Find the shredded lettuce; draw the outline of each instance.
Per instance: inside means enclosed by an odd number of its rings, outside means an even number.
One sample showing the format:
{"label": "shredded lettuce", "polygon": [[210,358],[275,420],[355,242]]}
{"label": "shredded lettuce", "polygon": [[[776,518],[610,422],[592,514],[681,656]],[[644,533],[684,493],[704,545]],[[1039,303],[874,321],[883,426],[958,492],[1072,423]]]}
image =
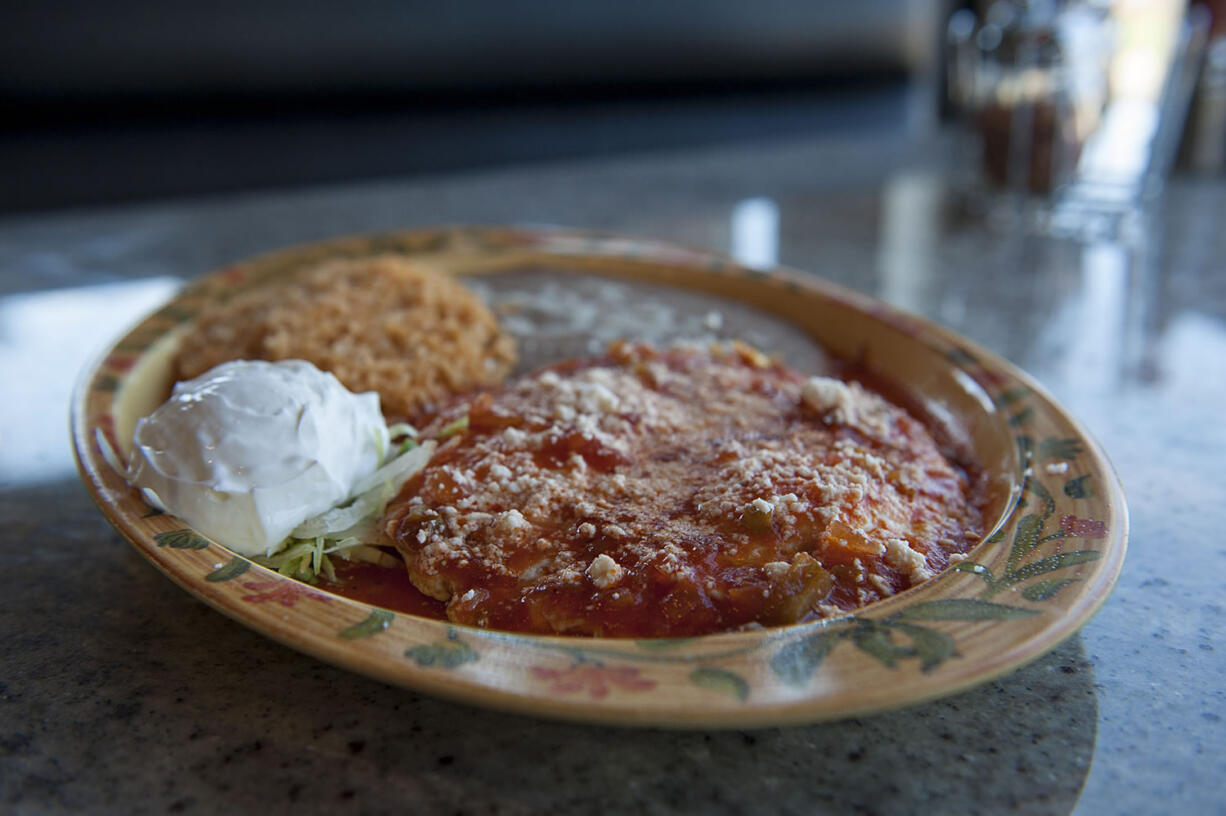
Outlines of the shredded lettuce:
{"label": "shredded lettuce", "polygon": [[465,432],[469,429],[469,416],[465,414],[445,426],[438,431],[438,439],[446,439]]}
{"label": "shredded lettuce", "polygon": [[[428,462],[436,446],[433,440],[418,445],[411,437],[397,454],[373,473],[356,484],[346,500],[298,526],[274,554],[254,559],[259,563],[289,577],[315,584],[321,573],[331,580],[337,578],[331,556],[391,566],[395,566],[395,559],[374,545],[380,540],[376,522],[390,501],[407,481]],[[392,438],[416,432],[408,425],[392,427]]]}
{"label": "shredded lettuce", "polygon": [[366,518],[383,508],[395,492],[389,483],[382,483],[373,487],[344,505],[334,507],[302,523],[290,533],[293,539],[311,539],[322,536],[334,536],[349,530]]}
{"label": "shredded lettuce", "polygon": [[355,500],[364,494],[383,485],[389,486],[393,495],[398,492],[405,482],[428,462],[436,445],[433,441],[428,441],[420,445],[416,445],[385,464],[369,476],[359,481],[354,487],[351,494],[351,500]]}
{"label": "shredded lettuce", "polygon": [[414,439],[418,437],[418,432],[416,428],[410,424],[406,423],[396,423],[388,427],[388,439],[396,439],[402,437],[408,437]]}
{"label": "shredded lettuce", "polygon": [[[417,446],[417,429],[407,423],[397,423],[387,428],[387,440],[401,440],[396,446],[396,451],[392,458],[403,455]],[[380,464],[386,464],[388,451],[384,450],[384,461]]]}

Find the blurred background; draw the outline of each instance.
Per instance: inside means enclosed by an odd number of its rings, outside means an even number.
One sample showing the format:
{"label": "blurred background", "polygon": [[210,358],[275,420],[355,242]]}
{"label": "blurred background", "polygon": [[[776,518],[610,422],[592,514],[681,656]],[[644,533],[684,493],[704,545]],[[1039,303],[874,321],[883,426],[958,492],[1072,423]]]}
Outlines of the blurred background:
{"label": "blurred background", "polygon": [[[266,0],[240,2],[12,0],[0,31],[0,178],[0,211],[13,212],[436,173],[504,164],[741,142],[889,132],[920,144],[945,124],[962,122],[987,137],[987,176],[999,183],[1019,182],[1007,156],[1013,107],[1040,97],[1037,147],[1035,190],[1067,179],[1084,143],[1101,126],[1110,93],[1161,105],[1186,15],[1184,0],[949,2],[945,0],[867,0],[855,3],[711,0],[673,3],[462,0],[448,4],[365,0],[339,5]],[[1179,124],[1166,137],[1178,141],[1196,77],[1177,100]],[[1156,126],[1134,111],[1112,126],[1130,131]],[[1213,150],[1202,146],[1202,164],[1214,165]]]}
{"label": "blurred background", "polygon": [[363,1],[338,5],[269,0],[214,3],[62,0],[10,2],[0,34],[0,97],[9,111],[3,145],[3,207],[9,210],[436,172],[524,161],[667,148],[830,130],[901,125],[908,79],[933,69],[939,37],[938,4],[924,0],[872,0],[855,4],[717,0],[679,3],[461,0],[453,3]]}

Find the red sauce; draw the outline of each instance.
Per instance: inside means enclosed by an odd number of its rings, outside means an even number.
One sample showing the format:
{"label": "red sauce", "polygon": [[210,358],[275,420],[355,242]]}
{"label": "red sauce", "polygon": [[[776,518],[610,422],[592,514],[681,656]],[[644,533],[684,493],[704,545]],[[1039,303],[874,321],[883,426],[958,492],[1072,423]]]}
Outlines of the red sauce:
{"label": "red sauce", "polygon": [[[456,622],[505,630],[607,636],[688,636],[754,625],[777,625],[842,613],[906,588],[943,568],[978,539],[983,524],[974,487],[963,470],[944,457],[921,423],[872,394],[826,381],[828,395],[805,402],[806,378],[743,348],[713,352],[620,345],[605,359],[569,363],[445,410],[425,428],[426,435],[437,434],[458,416],[468,415],[468,431],[448,441],[389,508],[387,530],[404,557],[412,583]],[[378,605],[403,609],[389,597]]]}
{"label": "red sauce", "polygon": [[384,567],[364,562],[333,558],[332,563],[337,576],[337,581],[320,580],[320,588],[366,604],[415,615],[438,619],[446,619],[445,606],[443,602],[425,595],[413,586],[404,567]]}

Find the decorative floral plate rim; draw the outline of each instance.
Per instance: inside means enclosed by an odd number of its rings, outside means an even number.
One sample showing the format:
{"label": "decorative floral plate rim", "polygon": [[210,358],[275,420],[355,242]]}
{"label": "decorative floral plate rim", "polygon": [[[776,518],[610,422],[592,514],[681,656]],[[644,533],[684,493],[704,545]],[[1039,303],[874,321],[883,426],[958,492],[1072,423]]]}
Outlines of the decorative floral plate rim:
{"label": "decorative floral plate rim", "polygon": [[[199,279],[133,329],[81,375],[71,406],[71,433],[82,479],[108,521],[146,558],[182,587],[228,616],[281,643],[342,667],[390,683],[463,702],[552,718],[621,725],[692,727],[741,727],[805,723],[886,710],[945,696],[996,678],[1042,655],[1076,632],[1103,604],[1121,569],[1126,547],[1127,519],[1122,488],[1103,451],[1084,429],[1026,374],[953,332],[807,274],[744,268],[717,254],[655,241],[592,232],[510,227],[447,227],[339,238],[261,255]],[[670,640],[577,639],[492,632],[380,609],[322,591],[265,569],[190,530],[171,515],[152,513],[112,466],[134,394],[148,390],[172,337],[208,301],[330,256],[406,253],[460,274],[490,274],[533,266],[655,281],[749,301],[818,335],[812,325],[840,325],[836,339],[905,359],[982,404],[988,434],[1017,447],[1000,460],[1013,496],[993,533],[963,561],[924,584],[841,618],[782,628]]]}

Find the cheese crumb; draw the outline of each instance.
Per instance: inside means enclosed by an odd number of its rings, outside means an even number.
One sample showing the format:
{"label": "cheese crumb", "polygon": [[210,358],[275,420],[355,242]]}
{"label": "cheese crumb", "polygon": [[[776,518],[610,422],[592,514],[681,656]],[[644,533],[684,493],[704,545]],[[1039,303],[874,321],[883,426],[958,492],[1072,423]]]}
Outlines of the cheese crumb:
{"label": "cheese crumb", "polygon": [[839,607],[832,604],[820,603],[817,607],[817,611],[822,618],[830,618],[843,616],[847,613]]}
{"label": "cheese crumb", "polygon": [[610,556],[602,553],[594,558],[586,572],[587,577],[600,589],[605,589],[618,583],[624,574],[624,569]]}
{"label": "cheese crumb", "polygon": [[791,567],[787,562],[779,561],[774,561],[763,564],[763,569],[768,578],[772,581],[780,581],[786,576]]}
{"label": "cheese crumb", "polygon": [[865,434],[884,440],[890,436],[894,418],[900,412],[876,395],[866,391],[856,383],[850,384],[830,377],[810,377],[801,388],[800,402],[812,410],[827,424],[842,425],[853,427]]}
{"label": "cheese crumb", "polygon": [[500,513],[495,524],[496,529],[500,532],[507,535],[513,535],[519,532],[528,530],[531,526],[517,508]]}
{"label": "cheese crumb", "polygon": [[897,538],[890,538],[886,542],[885,562],[890,566],[909,576],[913,582],[919,582],[931,577],[933,573],[928,568],[926,559],[923,554],[913,550],[905,539]]}
{"label": "cheese crumb", "polygon": [[[868,575],[869,582],[884,596],[890,596],[894,594],[894,591],[888,582],[880,574],[872,573]],[[862,604],[864,600],[862,596],[861,600]]]}
{"label": "cheese crumb", "polygon": [[815,376],[808,379],[803,386],[801,392],[801,401],[819,414],[828,422],[839,424],[853,424],[856,414],[856,409],[854,395],[846,383],[833,378]]}

